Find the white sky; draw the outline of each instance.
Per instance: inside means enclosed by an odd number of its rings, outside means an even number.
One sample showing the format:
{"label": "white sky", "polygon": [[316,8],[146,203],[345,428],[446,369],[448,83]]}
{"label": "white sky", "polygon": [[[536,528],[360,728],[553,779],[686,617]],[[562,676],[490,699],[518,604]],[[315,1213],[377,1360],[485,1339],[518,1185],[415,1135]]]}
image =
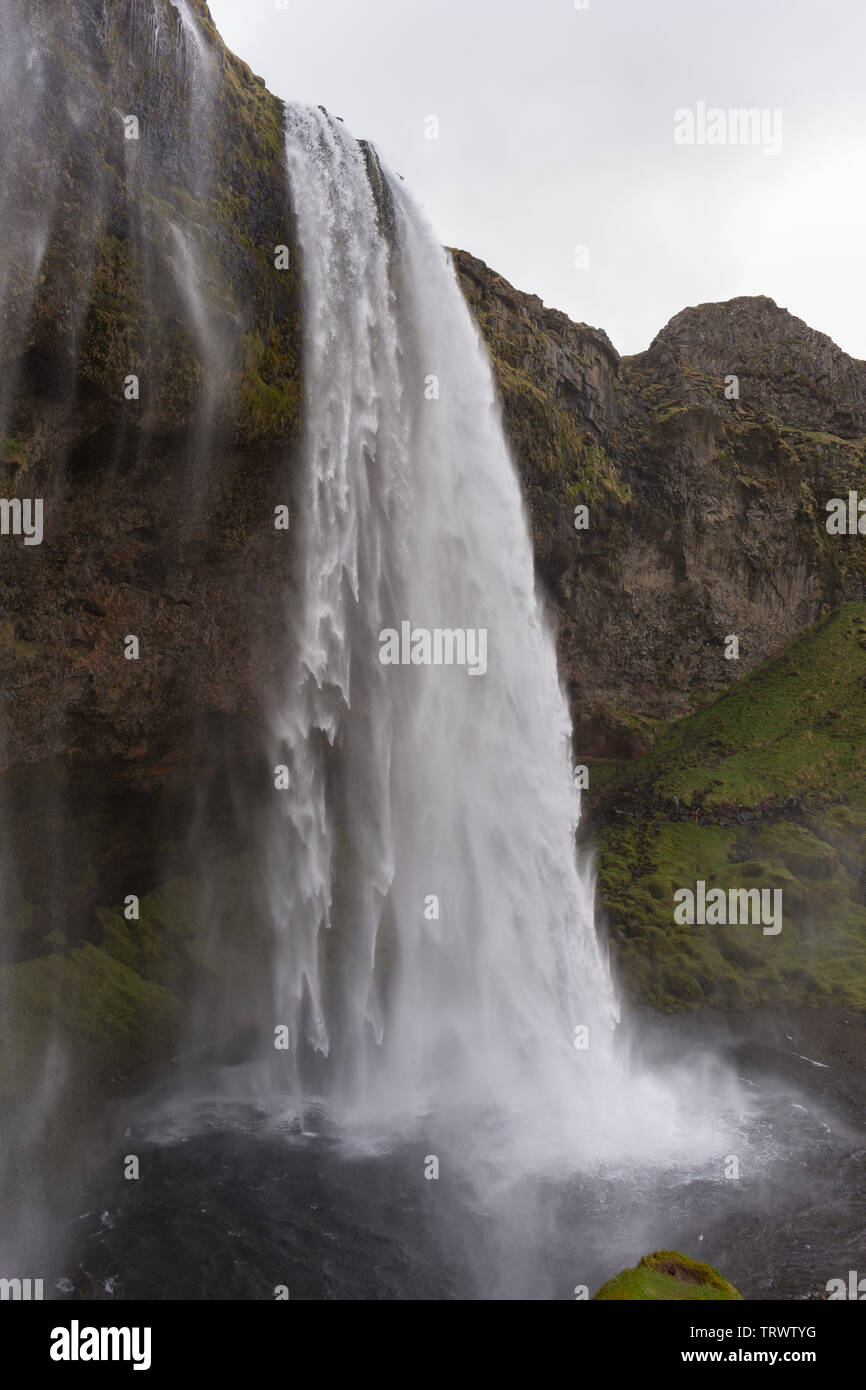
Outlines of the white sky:
{"label": "white sky", "polygon": [[[477,254],[518,287],[579,319],[605,329],[621,353],[638,352],[684,306],[744,294],[767,294],[860,358],[866,358],[866,9],[865,0],[593,0],[581,11],[572,0],[287,0],[209,0],[213,17],[226,42],[281,97],[322,104],[373,143],[423,203],[442,241]],[[674,111],[707,107],[781,109],[783,143],[775,158],[754,145],[676,145]],[[589,269],[575,269],[574,247],[588,246]],[[440,119],[439,140],[425,139],[426,116]]]}

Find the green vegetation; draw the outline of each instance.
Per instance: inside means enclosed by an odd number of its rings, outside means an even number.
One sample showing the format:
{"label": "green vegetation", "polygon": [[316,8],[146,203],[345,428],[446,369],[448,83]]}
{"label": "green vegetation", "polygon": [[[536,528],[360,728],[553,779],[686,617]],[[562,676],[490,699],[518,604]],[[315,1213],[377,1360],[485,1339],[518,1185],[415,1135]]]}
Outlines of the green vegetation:
{"label": "green vegetation", "polygon": [[710,1300],[742,1301],[742,1295],[711,1266],[693,1260],[677,1251],[660,1251],[642,1258],[636,1267],[627,1269],[605,1283],[594,1296],[594,1301],[621,1300],[656,1301]]}
{"label": "green vegetation", "polygon": [[298,329],[293,319],[278,328],[272,324],[266,342],[260,333],[245,334],[243,339],[244,359],[237,433],[240,440],[248,442],[266,434],[293,435],[297,430],[300,414],[300,379],[295,352]]}
{"label": "green vegetation", "polygon": [[[77,1092],[93,1094],[122,1087],[140,1069],[149,1070],[168,1061],[176,1052],[187,999],[212,981],[247,989],[257,968],[265,969],[267,954],[250,899],[255,873],[248,856],[240,856],[213,866],[206,903],[193,880],[181,876],[163,884],[141,899],[139,920],[127,920],[119,909],[97,911],[96,940],[68,944],[62,932],[52,931],[41,940],[46,953],[0,966],[0,1009],[3,1047],[0,1051],[0,1097],[29,1094],[38,1085],[42,1065],[53,1040],[60,1045],[69,1065],[68,1084]],[[6,932],[26,931],[32,921],[32,905],[21,903],[18,916]]]}
{"label": "green vegetation", "polygon": [[[866,603],[852,603],[825,619],[706,708],[670,727],[644,756],[628,764],[606,764],[601,768],[600,811],[604,821],[598,865],[599,891],[622,978],[629,993],[666,1012],[708,1004],[730,1009],[761,1004],[832,1005],[866,1009],[866,903],[861,876],[866,834]],[[673,922],[674,892],[700,879],[710,887],[780,888],[783,893],[783,929],[778,936],[765,936],[759,926],[690,927]],[[700,824],[684,817],[695,795],[703,800]],[[784,808],[787,797],[800,794],[806,807],[802,816]],[[748,822],[738,823],[737,807],[747,807]],[[754,813],[762,800],[768,802],[769,816]],[[676,796],[683,808],[678,816],[670,804]]]}
{"label": "green vegetation", "polygon": [[6,481],[8,486],[13,487],[17,476],[27,466],[27,459],[26,444],[19,438],[12,435],[2,440],[0,450],[6,469]]}
{"label": "green vegetation", "polygon": [[[158,89],[131,43],[131,31],[118,7],[109,7],[98,37],[104,63],[93,63],[89,44],[75,32],[48,27],[43,37],[58,95],[57,109],[95,103],[92,125],[105,135],[86,149],[86,169],[74,162],[82,156],[63,121],[53,119],[49,106],[24,200],[37,209],[51,196],[54,163],[77,171],[64,195],[64,235],[48,242],[32,316],[31,343],[57,360],[71,352],[85,396],[100,398],[118,424],[169,432],[190,426],[205,401],[239,445],[296,435],[300,404],[298,284],[285,170],[283,104],[245,64],[225,49],[204,2],[193,0],[197,23],[213,53],[214,92],[205,123],[193,119],[187,64],[162,61]],[[116,91],[123,89],[127,108],[141,118],[142,140],[126,145],[121,136]],[[166,5],[159,40],[167,56],[183,42],[179,12]],[[208,324],[193,323],[183,292],[192,278]],[[141,406],[123,399],[123,382],[129,373],[141,378]],[[292,270],[274,271],[274,245],[291,244]],[[9,466],[23,466],[29,440],[3,456]],[[134,222],[126,216],[127,201],[136,208]],[[158,122],[160,140],[148,139]]]}
{"label": "green vegetation", "polygon": [[604,497],[625,503],[632,495],[618,468],[592,433],[574,414],[557,406],[550,398],[527,374],[510,363],[508,342],[500,344],[497,340],[494,349],[494,365],[502,396],[511,441],[522,461],[538,471],[547,486],[554,485],[568,501],[592,503]]}

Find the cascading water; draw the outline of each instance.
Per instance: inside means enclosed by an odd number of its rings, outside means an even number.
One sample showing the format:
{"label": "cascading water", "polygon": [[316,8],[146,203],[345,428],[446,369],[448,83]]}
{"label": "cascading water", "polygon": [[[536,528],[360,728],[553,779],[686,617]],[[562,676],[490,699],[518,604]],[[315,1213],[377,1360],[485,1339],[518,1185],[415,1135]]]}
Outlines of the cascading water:
{"label": "cascading water", "polygon": [[[378,208],[369,176],[373,160],[336,120],[317,110],[288,109],[288,164],[302,256],[306,311],[306,507],[301,517],[304,609],[282,728],[291,776],[286,800],[296,856],[273,867],[272,884],[281,920],[277,999],[290,1007],[290,1035],[332,1055],[341,1096],[412,1107],[438,1089],[492,1101],[541,1082],[556,1057],[579,1086],[573,1029],[588,1025],[593,1046],[606,1055],[615,1010],[611,984],[595,938],[588,894],[575,869],[573,839],[579,809],[568,766],[569,727],[557,680],[554,649],[534,595],[531,551],[517,484],[502,433],[489,370],[445,255],[400,184],[386,175]],[[487,666],[382,665],[380,632],[403,624],[487,634]],[[342,941],[336,970],[328,968],[325,934],[334,929]],[[337,775],[328,773],[329,747],[337,748]],[[283,903],[285,884],[300,896]]]}
{"label": "cascading water", "polygon": [[[0,314],[4,330],[0,425],[13,461],[8,487],[46,491],[46,550],[3,549],[9,592],[28,595],[20,576],[44,554],[61,591],[112,611],[81,628],[57,616],[41,588],[60,681],[53,699],[49,664],[29,684],[42,733],[28,741],[21,705],[3,720],[4,836],[0,905],[12,929],[0,943],[1,1274],[62,1267],[47,1251],[57,1231],[70,1290],[99,1286],[122,1297],[272,1297],[271,1270],[289,1269],[293,1297],[571,1296],[576,1278],[592,1286],[654,1245],[741,1255],[763,1244],[762,1216],[773,1213],[792,1297],[815,1261],[787,1248],[789,1191],[814,1229],[839,1203],[829,1182],[816,1202],[813,1175],[847,1153],[821,1118],[778,1089],[748,1105],[729,1071],[689,1051],[705,1022],[658,1045],[663,1064],[630,1053],[593,917],[591,872],[575,863],[569,720],[557,679],[554,642],[534,590],[531,541],[486,356],[445,254],[401,182],[322,110],[280,106],[217,49],[205,7],[193,0],[137,0],[63,8],[12,0],[0,12],[0,187]],[[78,1053],[76,1029],[165,1003],[163,978],[184,1017],[175,1060],[143,1096],[109,1106],[107,1075],[91,1078],[81,1057],[103,1060],[108,1042]],[[303,441],[282,451],[296,413],[295,327],[299,306],[304,338]],[[84,786],[89,764],[102,771],[107,739],[123,771],[103,797]],[[135,624],[148,648],[141,667],[126,669],[116,636]],[[214,620],[236,570],[252,578],[249,600]],[[215,666],[231,652],[231,677],[211,684],[208,661],[182,668],[197,641]],[[111,909],[129,890],[151,898],[140,925]],[[152,692],[129,727],[117,712],[150,679]],[[146,1182],[126,1182],[117,1155],[141,1153]],[[282,280],[271,254],[285,239],[301,256]],[[106,824],[137,800],[147,807],[115,837]],[[292,502],[289,536],[272,529],[271,504]],[[121,1010],[91,984],[93,972],[120,985]],[[782,1180],[765,1186],[766,1159],[788,1154]],[[140,377],[141,401],[120,400],[128,372]],[[20,849],[35,824],[46,863]],[[189,622],[159,626],[167,605],[189,611]],[[728,1155],[742,1163],[743,1182],[721,1181]],[[25,786],[6,806],[7,763]],[[441,1183],[425,1182],[426,1153],[441,1161]],[[162,801],[144,791],[163,774],[173,779]],[[107,870],[91,903],[86,895],[92,867]],[[139,115],[140,139],[125,140],[126,112]],[[44,736],[55,763],[30,767]],[[62,1214],[87,1184],[71,1230]],[[71,509],[83,491],[97,523]],[[148,1033],[140,1074],[154,1080]],[[96,51],[101,83],[82,80]],[[160,756],[161,713],[174,723]],[[146,558],[144,581],[123,550]],[[82,662],[70,681],[70,636]]]}
{"label": "cascading water", "polygon": [[[356,1121],[397,1126],[416,1115],[486,1115],[524,1149],[531,1164],[664,1152],[666,1160],[685,1137],[682,1119],[663,1087],[629,1078],[611,1043],[617,1010],[614,990],[594,929],[590,886],[575,865],[574,835],[579,807],[569,770],[570,726],[557,678],[554,643],[534,591],[530,540],[487,361],[447,257],[403,186],[337,121],[319,109],[287,108],[287,157],[305,292],[305,387],[304,494],[297,520],[300,606],[284,695],[275,716],[277,763],[289,771],[271,836],[268,886],[277,935],[273,1024],[287,1028],[294,1085],[318,1090]],[[388,629],[400,634],[458,629],[488,648],[473,673],[468,665],[383,663]]]}

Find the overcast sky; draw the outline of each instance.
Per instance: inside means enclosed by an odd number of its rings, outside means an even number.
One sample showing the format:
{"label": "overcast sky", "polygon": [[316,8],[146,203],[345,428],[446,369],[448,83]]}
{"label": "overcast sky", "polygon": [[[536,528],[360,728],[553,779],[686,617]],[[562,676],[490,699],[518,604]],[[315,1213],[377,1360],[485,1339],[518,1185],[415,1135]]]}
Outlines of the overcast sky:
{"label": "overcast sky", "polygon": [[[210,0],[212,14],[228,45],[281,97],[322,104],[369,140],[418,195],[443,242],[474,252],[519,288],[585,322],[604,328],[622,354],[641,351],[671,316],[687,305],[745,294],[767,294],[860,358],[866,358],[866,2],[857,0],[592,0],[582,10],[571,0],[287,0]],[[766,111],[764,137],[756,143],[700,143],[698,104],[717,109],[755,108]],[[695,144],[675,142],[675,111],[693,112]],[[439,121],[439,139],[426,139],[430,115]],[[574,265],[578,246],[586,246],[586,269]],[[680,136],[690,133],[681,115]]]}

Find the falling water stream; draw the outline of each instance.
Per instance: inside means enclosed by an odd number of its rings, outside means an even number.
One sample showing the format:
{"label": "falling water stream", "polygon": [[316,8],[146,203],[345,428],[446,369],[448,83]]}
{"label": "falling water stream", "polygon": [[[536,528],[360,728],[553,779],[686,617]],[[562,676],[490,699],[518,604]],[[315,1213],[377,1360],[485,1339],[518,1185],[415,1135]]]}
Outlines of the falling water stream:
{"label": "falling water stream", "polygon": [[[530,534],[488,360],[448,258],[402,181],[323,109],[286,106],[286,214],[293,219],[303,295],[303,440],[286,460],[294,572],[285,589],[285,636],[267,706],[256,822],[260,912],[272,947],[264,984],[239,988],[220,1011],[192,1007],[182,1063],[146,1093],[115,1108],[111,1161],[95,1168],[89,1198],[65,1229],[56,1295],[268,1298],[279,1283],[300,1297],[570,1297],[573,1286],[594,1285],[649,1246],[707,1242],[719,1262],[772,1205],[772,1171],[798,1191],[792,1134],[813,1157],[836,1135],[820,1115],[794,1125],[797,1099],[763,1091],[695,1042],[645,1057],[638,1028],[624,1020],[594,918],[592,868],[574,855],[580,801],[572,783],[571,724],[557,675],[555,642],[536,590]],[[230,318],[215,319],[200,228],[170,217],[160,233],[206,373],[189,472],[203,499]],[[221,78],[187,0],[172,0],[184,29],[190,120],[205,129]],[[254,1030],[256,1044],[228,1062],[207,1060],[221,1032]],[[149,1181],[124,1184],[117,1176],[119,1150],[139,1154]],[[18,314],[25,316],[44,248],[36,228]],[[803,1265],[788,1253],[777,1286],[798,1297]],[[215,170],[202,164],[189,174],[194,197],[205,200]],[[731,1154],[749,1176],[745,1194],[723,1178]],[[127,196],[144,200],[147,163],[130,170]],[[219,915],[212,896],[202,892],[199,910]],[[151,15],[153,51],[166,41]]]}
{"label": "falling water stream", "polygon": [[[264,1297],[280,1283],[301,1297],[567,1297],[650,1245],[680,1240],[698,1251],[715,1213],[729,1233],[767,1203],[767,1169],[786,1151],[794,1112],[788,1097],[772,1107],[700,1046],[650,1064],[622,1037],[614,986],[594,928],[591,875],[574,860],[579,807],[570,772],[570,725],[557,677],[554,642],[535,592],[530,538],[489,367],[450,263],[408,192],[341,123],[317,108],[287,107],[288,177],[304,286],[305,400],[301,499],[293,522],[297,561],[282,678],[270,708],[275,786],[263,844],[266,905],[274,934],[272,983],[265,996],[235,1000],[235,1026],[253,1014],[267,1021],[257,1057],[189,1076],[129,1113],[130,1131],[157,1176],[145,1195],[110,1205],[85,1245],[87,1263],[115,1291],[146,1293],[180,1259],[170,1296]],[[410,634],[448,630],[487,634],[484,662],[383,661],[389,633],[408,624]],[[753,1174],[747,1202],[725,1190],[724,1163],[733,1153]],[[820,1145],[827,1129],[814,1119],[809,1142]]]}

